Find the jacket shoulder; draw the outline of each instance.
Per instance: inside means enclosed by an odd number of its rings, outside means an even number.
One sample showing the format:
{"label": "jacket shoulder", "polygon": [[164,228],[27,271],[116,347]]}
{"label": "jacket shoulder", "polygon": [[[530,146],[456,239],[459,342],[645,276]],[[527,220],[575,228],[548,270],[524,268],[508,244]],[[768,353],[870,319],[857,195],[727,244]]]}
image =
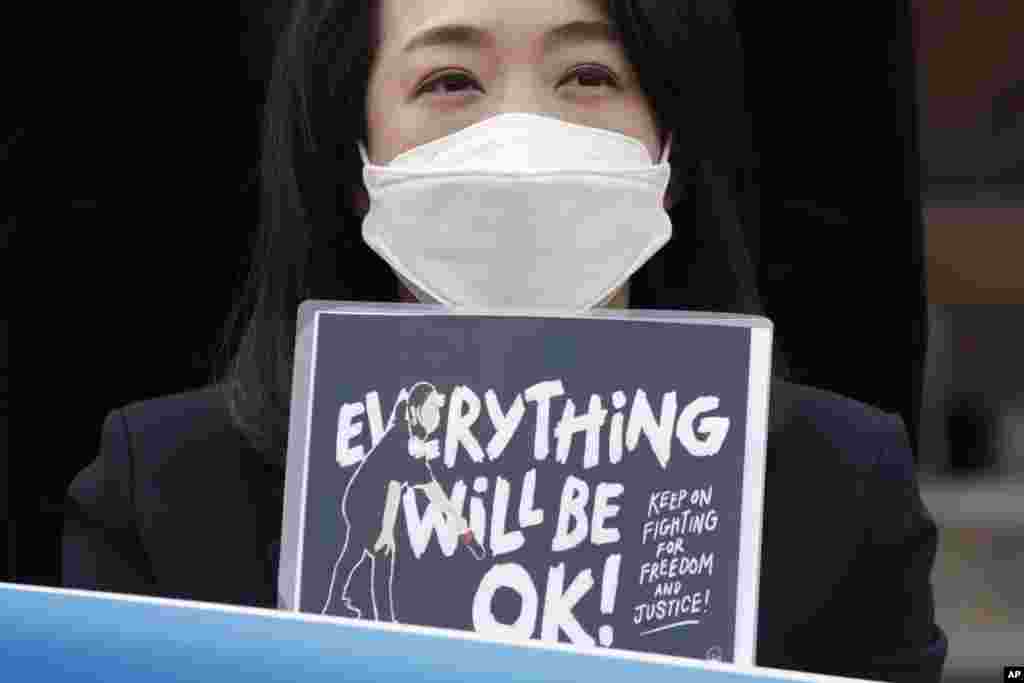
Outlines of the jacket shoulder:
{"label": "jacket shoulder", "polygon": [[906,431],[902,418],[859,400],[821,388],[776,379],[772,382],[769,404],[769,444],[773,441],[785,451],[792,444],[807,453],[807,445],[816,444],[819,448],[838,453],[844,463],[863,471],[876,464],[893,438],[906,438]]}
{"label": "jacket shoulder", "polygon": [[227,409],[226,393],[221,385],[209,385],[200,388],[133,402],[121,407],[120,410],[133,420],[154,423],[159,420],[177,421],[183,424],[192,423],[198,418],[200,422],[212,422],[229,421]]}
{"label": "jacket shoulder", "polygon": [[[269,575],[270,545],[280,532],[284,471],[255,449],[232,421],[225,393],[219,384],[130,404],[119,410],[130,451],[130,467],[139,532],[166,595],[239,604],[272,604],[274,593]],[[193,558],[217,558],[216,562],[197,561]]]}
{"label": "jacket shoulder", "polygon": [[284,476],[281,467],[255,449],[232,421],[225,392],[219,384],[128,404],[119,410],[128,445],[134,481],[140,492],[140,505],[153,504],[161,507],[180,497],[215,496],[218,485],[237,487],[242,482],[268,478],[274,481]]}
{"label": "jacket shoulder", "polygon": [[244,437],[232,422],[224,389],[219,385],[211,385],[202,388],[131,403],[120,408],[128,434],[134,459],[155,463],[174,457],[178,458],[217,448],[239,449],[246,445]]}

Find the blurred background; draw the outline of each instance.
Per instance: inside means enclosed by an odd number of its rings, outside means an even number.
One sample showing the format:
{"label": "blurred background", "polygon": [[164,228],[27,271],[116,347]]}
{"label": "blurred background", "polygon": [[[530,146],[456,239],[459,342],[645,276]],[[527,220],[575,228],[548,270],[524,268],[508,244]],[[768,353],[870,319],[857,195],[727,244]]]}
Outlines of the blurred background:
{"label": "blurred background", "polygon": [[917,0],[914,5],[923,183],[922,187],[930,327],[921,402],[919,467],[923,498],[940,526],[939,552],[933,574],[938,623],[948,632],[951,650],[945,675],[948,681],[984,681],[1001,674],[1001,667],[1020,660],[1024,638],[1024,472],[1024,40],[1024,4],[1016,0],[980,0],[976,2]]}
{"label": "blurred background", "polygon": [[[1007,663],[1021,664],[1024,619],[1024,373],[1024,2],[1017,0],[903,0],[874,4],[734,1],[747,63],[747,97],[760,164],[757,188],[743,194],[743,210],[767,308],[794,366],[794,380],[842,393],[902,415],[915,444],[923,497],[941,527],[934,577],[938,622],[951,637],[946,681],[993,681]],[[55,101],[36,126],[9,131],[0,158],[20,170],[4,194],[4,251],[20,223],[24,242],[39,242],[41,256],[22,263],[33,303],[20,306],[23,373],[39,388],[18,401],[23,437],[17,450],[8,435],[10,380],[9,325],[4,321],[2,378],[4,515],[7,520],[3,580],[58,586],[63,496],[72,478],[97,455],[103,416],[127,403],[199,387],[209,381],[212,342],[247,269],[247,247],[258,214],[257,172],[263,99],[275,38],[290,8],[287,0],[194,11],[169,6],[149,19],[128,21],[113,8],[72,8],[69,25],[82,27],[53,76],[28,90]],[[22,184],[59,189],[37,197]]]}

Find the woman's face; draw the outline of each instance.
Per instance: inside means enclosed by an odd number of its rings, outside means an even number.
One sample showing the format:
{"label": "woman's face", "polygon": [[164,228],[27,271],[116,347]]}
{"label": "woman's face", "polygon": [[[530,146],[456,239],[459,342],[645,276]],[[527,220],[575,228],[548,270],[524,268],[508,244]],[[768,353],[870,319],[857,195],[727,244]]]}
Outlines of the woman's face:
{"label": "woman's face", "polygon": [[[618,132],[643,142],[654,164],[661,157],[662,132],[657,130],[653,110],[606,17],[595,1],[582,0],[378,0],[378,41],[368,83],[366,110],[368,125],[367,153],[372,164],[387,165],[399,154],[501,113],[526,112],[557,118],[568,122]],[[361,182],[353,189],[355,209],[364,216],[370,203]],[[626,307],[625,286],[605,306]],[[406,286],[399,289],[402,301],[417,301]],[[441,26],[462,25],[468,30],[438,31]],[[676,196],[666,194],[665,209],[671,208]]]}
{"label": "woman's face", "polygon": [[[611,26],[595,3],[579,0],[379,0],[379,41],[370,75],[366,105],[369,134],[367,153],[373,164],[386,165],[399,154],[504,112],[526,112],[554,117],[573,123],[616,131],[644,142],[654,164],[661,154],[661,140],[651,108],[619,43],[600,29]],[[416,45],[438,27],[455,24],[472,26],[479,32],[449,34],[445,40]],[[366,210],[365,189],[360,188],[362,195],[356,202]],[[590,29],[555,29],[587,23]]]}

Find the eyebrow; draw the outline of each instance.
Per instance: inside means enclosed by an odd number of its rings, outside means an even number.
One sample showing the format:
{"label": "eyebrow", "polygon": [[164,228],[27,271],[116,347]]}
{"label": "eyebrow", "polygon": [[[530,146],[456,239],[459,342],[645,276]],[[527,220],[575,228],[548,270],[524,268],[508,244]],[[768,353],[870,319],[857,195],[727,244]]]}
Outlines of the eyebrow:
{"label": "eyebrow", "polygon": [[[481,28],[467,24],[446,24],[427,29],[413,37],[405,46],[402,51],[405,55],[423,47],[448,46],[468,47],[478,50],[493,45],[493,38],[489,32]],[[544,36],[544,52],[547,53],[566,44],[576,44],[590,42],[620,43],[620,37],[616,29],[609,23],[602,21],[575,21],[550,29]]]}

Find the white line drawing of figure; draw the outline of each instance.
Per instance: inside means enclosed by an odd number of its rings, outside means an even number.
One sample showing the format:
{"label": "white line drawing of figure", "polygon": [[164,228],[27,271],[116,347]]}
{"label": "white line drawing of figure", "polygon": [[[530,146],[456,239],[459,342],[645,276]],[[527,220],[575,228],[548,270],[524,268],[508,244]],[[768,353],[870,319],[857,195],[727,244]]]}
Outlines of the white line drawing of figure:
{"label": "white line drawing of figure", "polygon": [[[367,558],[370,562],[369,596],[375,620],[397,622],[392,590],[395,571],[396,550],[395,535],[401,496],[406,487],[421,491],[442,514],[477,560],[483,560],[487,552],[476,539],[466,520],[453,505],[434,476],[430,461],[441,456],[439,440],[430,438],[440,426],[445,397],[430,382],[417,382],[407,392],[404,388],[400,393],[382,437],[359,464],[349,480],[341,500],[341,514],[346,526],[345,542],[333,568],[330,588],[321,613],[326,614],[334,596],[335,587],[342,581],[341,600],[346,610],[357,618],[363,618],[362,611],[351,603],[350,589],[353,575]],[[406,426],[405,430],[397,428],[400,413]]]}

